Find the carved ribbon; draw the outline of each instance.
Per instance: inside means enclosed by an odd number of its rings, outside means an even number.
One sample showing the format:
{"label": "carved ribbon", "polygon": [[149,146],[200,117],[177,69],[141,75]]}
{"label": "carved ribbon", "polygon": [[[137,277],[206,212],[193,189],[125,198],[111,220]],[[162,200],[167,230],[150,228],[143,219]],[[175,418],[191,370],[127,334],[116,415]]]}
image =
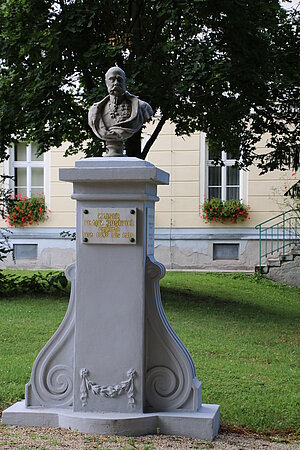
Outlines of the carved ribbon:
{"label": "carved ribbon", "polygon": [[108,398],[114,398],[119,396],[126,392],[128,397],[128,405],[133,408],[135,404],[134,393],[134,379],[137,373],[134,369],[130,369],[127,373],[128,379],[117,384],[113,385],[106,385],[102,386],[95,383],[91,382],[88,378],[89,371],[83,367],[80,371],[81,380],[82,379],[80,387],[80,397],[83,407],[87,405],[87,401],[89,394],[89,390],[91,390],[93,394]]}

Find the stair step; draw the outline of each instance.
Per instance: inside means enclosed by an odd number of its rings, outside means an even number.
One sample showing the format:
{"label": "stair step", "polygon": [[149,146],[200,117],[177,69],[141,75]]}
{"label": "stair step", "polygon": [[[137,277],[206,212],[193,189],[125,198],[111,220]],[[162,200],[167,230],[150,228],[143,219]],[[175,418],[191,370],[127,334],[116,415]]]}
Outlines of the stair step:
{"label": "stair step", "polygon": [[262,265],[261,267],[258,265],[255,266],[255,271],[256,273],[267,274],[269,270],[269,266],[267,265]]}
{"label": "stair step", "polygon": [[268,259],[268,265],[271,267],[279,267],[281,266],[281,262],[280,259]]}
{"label": "stair step", "polygon": [[294,254],[286,254],[288,255],[284,255],[280,256],[280,260],[283,261],[293,261],[294,258]]}
{"label": "stair step", "polygon": [[[284,255],[280,255],[277,257],[268,259],[266,264],[262,265],[261,267],[258,265],[255,266],[255,272],[263,274],[267,274],[269,271],[269,267],[280,267],[284,262],[289,261],[293,261],[295,257],[300,256],[300,245],[296,245],[295,247],[291,249],[288,253]],[[276,253],[278,252],[273,252]]]}

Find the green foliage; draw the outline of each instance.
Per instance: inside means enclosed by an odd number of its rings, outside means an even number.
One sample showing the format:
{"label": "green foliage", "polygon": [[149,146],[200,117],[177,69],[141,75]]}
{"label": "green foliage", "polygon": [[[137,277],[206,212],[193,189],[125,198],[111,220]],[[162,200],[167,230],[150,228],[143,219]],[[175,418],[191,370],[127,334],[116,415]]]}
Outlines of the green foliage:
{"label": "green foliage", "polygon": [[0,272],[0,294],[7,296],[15,296],[19,294],[35,293],[36,295],[43,294],[69,294],[69,287],[68,282],[63,272],[58,271],[42,272],[33,272],[25,275],[21,273],[23,272],[11,273],[4,270]]}
{"label": "green foliage", "polygon": [[255,157],[253,151],[262,134],[269,133],[269,153],[261,156],[261,169],[268,170],[299,164],[299,149],[297,139],[297,107],[299,99],[298,38],[296,33],[297,15],[296,10],[289,14],[280,7],[278,0],[259,1],[235,0],[205,0],[175,2],[170,0],[110,0],[53,1],[39,0],[3,0],[0,11],[0,157],[4,159],[6,146],[15,139],[38,142],[41,153],[66,141],[70,142],[67,154],[83,151],[89,156],[101,156],[103,149],[101,141],[94,136],[87,123],[87,112],[92,103],[107,95],[103,77],[107,69],[116,63],[125,69],[128,79],[128,89],[151,104],[155,112],[160,112],[161,120],[141,155],[139,136],[134,136],[127,146],[131,156],[145,157],[165,121],[170,118],[176,125],[176,134],[183,134],[201,130],[207,133],[210,149],[217,154],[221,150],[229,150],[242,165],[249,166]]}
{"label": "green foliage", "polygon": [[49,218],[48,213],[50,212],[47,207],[44,195],[32,195],[29,199],[26,195],[17,194],[10,197],[7,203],[7,213],[5,217],[5,221],[12,227],[23,227],[35,224],[44,221]]}
{"label": "green foliage", "polygon": [[75,241],[76,239],[76,232],[64,231],[63,230],[60,234],[61,237],[65,239],[70,239],[71,241]]}
{"label": "green foliage", "polygon": [[248,218],[249,206],[245,205],[239,200],[229,200],[223,201],[217,198],[213,198],[210,200],[205,200],[205,201],[202,207],[203,213],[203,218],[210,222],[217,222],[224,223],[224,221],[230,221],[231,224],[237,223],[239,221],[243,221]]}
{"label": "green foliage", "polygon": [[300,195],[295,195],[298,193],[293,191],[297,185],[300,190],[300,170],[297,174],[297,172],[292,173],[292,178],[288,177],[286,173],[282,180],[282,185],[278,187],[272,189],[273,193],[275,197],[275,200],[279,207],[281,211],[294,210],[295,215],[300,218]]}

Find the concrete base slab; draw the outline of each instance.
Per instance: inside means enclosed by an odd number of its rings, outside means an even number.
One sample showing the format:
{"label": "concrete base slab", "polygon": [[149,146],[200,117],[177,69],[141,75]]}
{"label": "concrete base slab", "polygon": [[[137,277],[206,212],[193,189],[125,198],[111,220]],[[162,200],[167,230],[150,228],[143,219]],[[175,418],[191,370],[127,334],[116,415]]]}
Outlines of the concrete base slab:
{"label": "concrete base slab", "polygon": [[132,436],[136,436],[150,434],[155,434],[159,431],[162,434],[177,435],[208,440],[213,440],[217,435],[219,427],[220,415],[220,410],[219,405],[203,404],[199,411],[194,413],[182,412],[131,413],[111,413],[73,412],[71,408],[66,408],[62,409],[56,408],[30,407],[25,407],[25,401],[21,401],[13,405],[4,411],[2,415],[2,425],[39,426],[69,428],[85,433],[98,434]]}

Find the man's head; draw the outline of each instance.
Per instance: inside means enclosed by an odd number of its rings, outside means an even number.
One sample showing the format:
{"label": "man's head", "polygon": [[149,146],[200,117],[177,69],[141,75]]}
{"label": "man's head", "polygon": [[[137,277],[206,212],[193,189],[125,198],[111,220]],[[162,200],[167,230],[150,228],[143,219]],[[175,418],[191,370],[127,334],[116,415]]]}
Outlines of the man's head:
{"label": "man's head", "polygon": [[113,95],[118,97],[123,95],[125,93],[126,87],[126,76],[124,71],[120,68],[116,66],[117,67],[112,67],[106,72],[105,76],[105,80],[108,91],[110,95]]}

